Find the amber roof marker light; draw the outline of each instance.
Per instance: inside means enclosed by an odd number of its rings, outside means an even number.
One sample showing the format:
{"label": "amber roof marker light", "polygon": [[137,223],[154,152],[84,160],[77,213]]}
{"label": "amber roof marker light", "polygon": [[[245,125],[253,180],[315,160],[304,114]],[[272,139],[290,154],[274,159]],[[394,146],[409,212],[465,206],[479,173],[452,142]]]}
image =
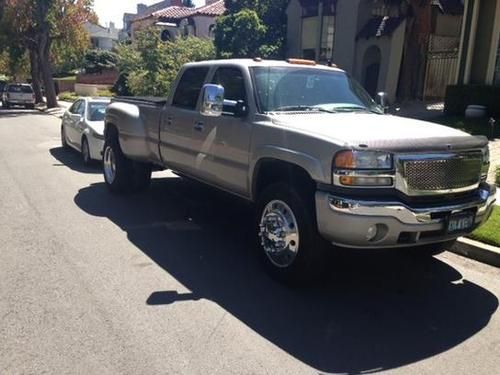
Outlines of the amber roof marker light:
{"label": "amber roof marker light", "polygon": [[302,65],[314,66],[317,65],[315,61],[311,60],[302,59],[290,58],[286,60],[289,64]]}

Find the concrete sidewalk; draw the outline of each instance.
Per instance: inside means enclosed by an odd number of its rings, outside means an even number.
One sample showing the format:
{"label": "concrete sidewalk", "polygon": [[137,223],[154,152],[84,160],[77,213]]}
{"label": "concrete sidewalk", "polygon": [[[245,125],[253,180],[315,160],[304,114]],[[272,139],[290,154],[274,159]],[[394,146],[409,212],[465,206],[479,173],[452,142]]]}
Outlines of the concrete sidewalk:
{"label": "concrete sidewalk", "polygon": [[62,117],[68,108],[70,108],[73,103],[69,102],[62,101],[58,101],[58,103],[59,107],[55,108],[47,109],[46,105],[45,103],[37,105],[36,108],[37,109],[42,112],[50,114],[59,118],[63,118]]}

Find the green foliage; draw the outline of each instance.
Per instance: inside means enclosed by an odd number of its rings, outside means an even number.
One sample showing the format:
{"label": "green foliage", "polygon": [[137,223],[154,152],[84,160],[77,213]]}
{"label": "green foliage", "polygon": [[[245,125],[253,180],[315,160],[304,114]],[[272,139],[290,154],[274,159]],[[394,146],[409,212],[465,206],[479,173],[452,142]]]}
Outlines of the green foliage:
{"label": "green foliage", "polygon": [[498,166],[496,167],[495,176],[495,184],[498,186],[500,186],[500,166]]}
{"label": "green foliage", "polygon": [[227,9],[227,14],[218,18],[215,33],[215,43],[219,57],[250,57],[283,58],[286,36],[286,14],[287,0],[226,0],[225,5]]}
{"label": "green foliage", "polygon": [[83,67],[86,73],[100,73],[104,70],[107,70],[116,68],[118,60],[118,56],[114,53],[106,50],[95,49],[87,52],[84,57]]}
{"label": "green foliage", "polygon": [[495,246],[500,247],[500,231],[497,229],[500,228],[500,207],[495,207],[491,216],[487,223],[474,232],[470,237],[475,240]]}
{"label": "green foliage", "polygon": [[267,28],[262,22],[255,10],[244,9],[236,13],[222,17],[217,20],[215,38],[215,43],[218,48],[218,56],[225,58],[229,58],[254,57],[261,56],[259,49],[261,45],[261,42],[265,35]]}
{"label": "green foliage", "polygon": [[215,49],[211,40],[192,37],[179,38],[169,42],[162,42],[157,29],[151,29],[139,33],[136,39],[132,44],[122,45],[117,48],[118,60],[118,66],[120,73],[120,77],[114,89],[121,96],[127,91],[134,96],[167,96],[172,83],[176,77],[179,70],[185,63],[215,58]]}
{"label": "green foliage", "polygon": [[497,104],[500,103],[500,87],[496,86],[478,85],[451,85],[453,86],[448,86],[445,101],[445,112],[450,115],[464,115],[467,106],[472,105],[482,105],[487,107],[490,116],[500,116],[500,106]]}
{"label": "green foliage", "polygon": [[[451,127],[464,131],[472,135],[480,135],[488,137],[492,136],[491,135],[491,129],[488,117],[482,118],[466,118],[463,116],[444,116],[437,119],[436,122]],[[494,130],[494,137],[499,138],[500,136],[500,125],[497,121],[497,124]]]}
{"label": "green foliage", "polygon": [[79,99],[79,97],[76,93],[70,92],[63,92],[58,95],[59,100],[69,102],[73,102]]}
{"label": "green foliage", "polygon": [[100,97],[113,97],[114,95],[114,94],[111,90],[107,89],[100,89],[98,90],[97,91],[97,96]]}

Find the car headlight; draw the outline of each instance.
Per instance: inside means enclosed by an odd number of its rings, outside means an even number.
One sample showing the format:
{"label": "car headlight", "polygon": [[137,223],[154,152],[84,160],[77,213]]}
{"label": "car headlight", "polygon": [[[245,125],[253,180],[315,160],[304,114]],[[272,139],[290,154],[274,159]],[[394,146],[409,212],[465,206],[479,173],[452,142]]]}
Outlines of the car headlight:
{"label": "car headlight", "polygon": [[394,179],[393,172],[393,155],[385,152],[371,151],[361,151],[345,150],[336,154],[333,165],[333,182],[337,185],[350,187],[388,187],[393,186]]}
{"label": "car headlight", "polygon": [[489,146],[487,146],[482,150],[483,158],[483,162],[481,172],[481,178],[482,182],[487,180],[490,167],[490,155]]}
{"label": "car headlight", "polygon": [[339,152],[335,157],[334,164],[334,169],[358,169],[391,170],[393,167],[393,159],[392,154],[383,152],[373,151],[357,151],[348,150]]}

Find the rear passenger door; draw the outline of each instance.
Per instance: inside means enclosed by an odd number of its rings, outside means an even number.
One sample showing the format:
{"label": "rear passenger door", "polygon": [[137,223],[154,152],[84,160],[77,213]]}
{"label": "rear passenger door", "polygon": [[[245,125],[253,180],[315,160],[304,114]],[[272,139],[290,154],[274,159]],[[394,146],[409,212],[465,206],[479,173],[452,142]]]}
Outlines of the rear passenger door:
{"label": "rear passenger door", "polygon": [[197,146],[193,139],[194,132],[199,130],[204,120],[198,109],[201,90],[206,80],[209,69],[208,67],[192,67],[185,70],[174,93],[171,105],[167,107],[160,129],[160,150],[162,159],[167,166],[180,172],[183,172],[194,177],[203,177],[196,173],[195,165],[195,161],[198,154]]}

